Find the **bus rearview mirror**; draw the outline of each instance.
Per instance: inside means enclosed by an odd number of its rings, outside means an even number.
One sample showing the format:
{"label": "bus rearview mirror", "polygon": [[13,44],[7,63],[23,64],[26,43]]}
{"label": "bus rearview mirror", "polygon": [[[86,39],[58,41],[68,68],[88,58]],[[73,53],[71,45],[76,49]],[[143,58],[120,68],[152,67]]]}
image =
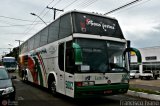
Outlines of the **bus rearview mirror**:
{"label": "bus rearview mirror", "polygon": [[81,65],[82,63],[82,51],[80,47],[77,43],[73,43],[72,46],[74,50],[75,58],[75,65]]}

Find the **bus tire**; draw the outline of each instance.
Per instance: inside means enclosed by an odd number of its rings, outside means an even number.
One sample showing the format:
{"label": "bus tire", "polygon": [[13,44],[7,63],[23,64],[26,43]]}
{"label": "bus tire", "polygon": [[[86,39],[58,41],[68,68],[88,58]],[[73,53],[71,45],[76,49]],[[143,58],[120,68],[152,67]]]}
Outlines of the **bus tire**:
{"label": "bus tire", "polygon": [[49,78],[48,85],[48,87],[52,95],[55,96],[57,95],[56,86],[56,82],[55,78],[51,77],[53,78]]}

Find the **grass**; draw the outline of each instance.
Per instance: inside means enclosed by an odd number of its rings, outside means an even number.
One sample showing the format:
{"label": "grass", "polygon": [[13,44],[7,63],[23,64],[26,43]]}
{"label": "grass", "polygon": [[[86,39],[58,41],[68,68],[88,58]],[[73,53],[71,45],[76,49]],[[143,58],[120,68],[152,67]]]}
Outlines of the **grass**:
{"label": "grass", "polygon": [[133,91],[146,93],[151,94],[153,94],[160,95],[160,91],[155,91],[149,90],[138,88],[134,88],[130,87],[129,90]]}

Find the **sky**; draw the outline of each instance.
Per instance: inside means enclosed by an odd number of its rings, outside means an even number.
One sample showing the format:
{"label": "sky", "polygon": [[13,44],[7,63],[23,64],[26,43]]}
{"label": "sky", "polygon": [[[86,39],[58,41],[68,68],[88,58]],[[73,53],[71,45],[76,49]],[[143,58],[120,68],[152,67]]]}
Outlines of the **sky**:
{"label": "sky", "polygon": [[[135,1],[133,0],[0,0],[0,55],[4,55],[5,53],[9,53],[11,47],[12,48],[17,47],[19,43],[14,40],[18,40],[25,41],[37,32],[46,26],[40,19],[35,16],[34,16],[29,13],[34,13],[38,15],[40,17],[48,24],[52,22],[53,20],[53,10],[48,9],[46,8],[47,6],[56,8],[60,9],[64,9],[64,12],[57,12],[56,14],[56,18],[68,11],[73,10],[77,10],[91,12],[96,12],[102,14],[103,14],[119,7],[130,2]],[[131,46],[136,48],[140,48],[156,46],[160,46],[160,11],[159,13],[160,7],[160,0],[142,0],[132,5],[127,7],[113,13],[106,15],[112,17],[113,17],[117,19],[123,32],[124,36],[126,39],[131,41]]]}

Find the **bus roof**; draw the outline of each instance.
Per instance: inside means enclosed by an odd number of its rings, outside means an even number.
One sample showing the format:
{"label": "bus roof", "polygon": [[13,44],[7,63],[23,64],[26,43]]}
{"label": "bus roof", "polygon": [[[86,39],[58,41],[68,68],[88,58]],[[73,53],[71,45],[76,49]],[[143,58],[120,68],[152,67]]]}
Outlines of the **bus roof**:
{"label": "bus roof", "polygon": [[116,18],[107,16],[99,13],[91,12],[82,11],[76,10],[72,10],[70,11],[69,11],[59,16],[57,19],[63,16],[64,15],[71,13],[84,13],[85,14],[98,16],[111,19],[116,20],[118,20]]}
{"label": "bus roof", "polygon": [[[26,51],[30,50],[32,50],[38,47],[40,47],[48,43],[50,43],[56,40],[58,40],[69,36],[73,34],[74,33],[79,33],[86,34],[104,36],[116,38],[125,39],[122,32],[117,20],[114,18],[109,17],[101,14],[94,13],[81,11],[73,10],[74,11],[69,11],[65,13],[49,24],[44,28],[39,31],[24,42],[21,45],[22,50]],[[50,37],[53,39],[47,39],[51,36],[53,36],[52,32],[56,33],[54,37]],[[45,41],[40,43],[39,43],[40,41]],[[58,30],[54,30],[56,29],[57,26]],[[46,39],[44,38],[45,36],[46,38]],[[35,43],[33,42],[36,41]],[[27,43],[30,42],[29,44]],[[34,48],[33,46],[34,44]],[[42,36],[44,37],[41,37]],[[48,41],[49,40],[51,41]]]}

